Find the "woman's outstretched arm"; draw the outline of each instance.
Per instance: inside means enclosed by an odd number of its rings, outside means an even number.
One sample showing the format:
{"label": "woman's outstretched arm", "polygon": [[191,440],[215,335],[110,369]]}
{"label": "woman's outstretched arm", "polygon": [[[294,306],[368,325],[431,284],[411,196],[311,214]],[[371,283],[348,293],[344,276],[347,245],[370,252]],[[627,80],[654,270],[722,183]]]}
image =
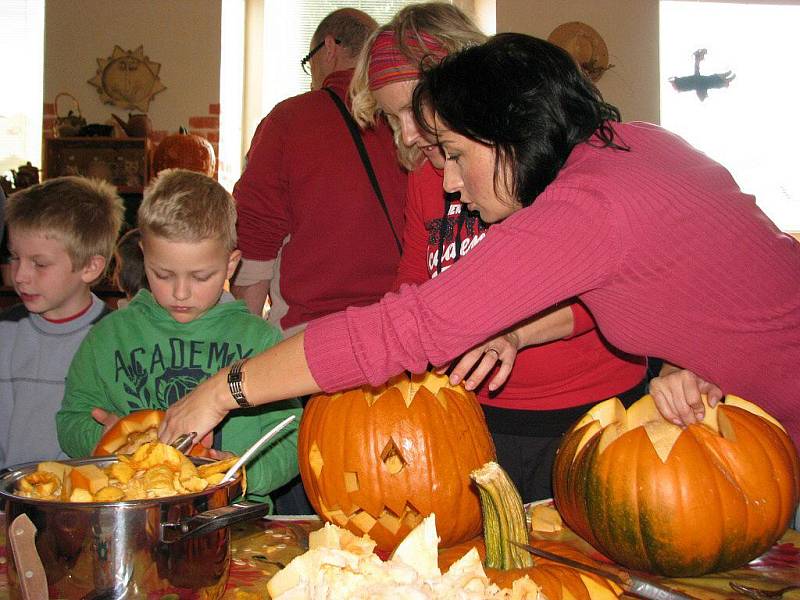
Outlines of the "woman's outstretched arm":
{"label": "woman's outstretched arm", "polygon": [[[254,406],[319,392],[320,388],[312,377],[304,352],[304,334],[301,332],[253,357],[244,364],[243,390],[246,398]],[[189,394],[169,408],[160,430],[159,438],[168,443],[184,433],[195,432],[200,440],[210,431],[231,411],[239,408],[230,391],[227,381],[227,376],[230,368],[224,368],[199,385]]]}

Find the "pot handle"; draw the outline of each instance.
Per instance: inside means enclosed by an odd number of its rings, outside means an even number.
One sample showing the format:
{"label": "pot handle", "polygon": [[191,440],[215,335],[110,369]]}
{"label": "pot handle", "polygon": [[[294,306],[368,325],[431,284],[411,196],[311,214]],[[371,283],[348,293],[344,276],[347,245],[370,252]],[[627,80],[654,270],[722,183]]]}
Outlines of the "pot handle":
{"label": "pot handle", "polygon": [[[270,505],[266,503],[238,502],[230,505],[206,511],[193,516],[186,520],[179,523],[166,523],[162,525],[162,542],[169,544],[208,534],[239,522],[265,516],[269,511]],[[165,538],[165,529],[175,528],[178,532],[174,535],[168,534]]]}

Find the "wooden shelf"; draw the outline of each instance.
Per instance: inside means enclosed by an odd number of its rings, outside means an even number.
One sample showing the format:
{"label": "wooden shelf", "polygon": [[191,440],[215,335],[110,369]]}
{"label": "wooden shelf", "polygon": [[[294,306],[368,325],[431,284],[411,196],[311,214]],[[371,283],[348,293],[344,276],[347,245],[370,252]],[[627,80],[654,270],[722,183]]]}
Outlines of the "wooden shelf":
{"label": "wooden shelf", "polygon": [[47,179],[67,175],[78,175],[105,180],[115,185],[121,194],[141,194],[150,177],[150,141],[146,138],[65,137],[45,138],[45,147],[42,178]]}

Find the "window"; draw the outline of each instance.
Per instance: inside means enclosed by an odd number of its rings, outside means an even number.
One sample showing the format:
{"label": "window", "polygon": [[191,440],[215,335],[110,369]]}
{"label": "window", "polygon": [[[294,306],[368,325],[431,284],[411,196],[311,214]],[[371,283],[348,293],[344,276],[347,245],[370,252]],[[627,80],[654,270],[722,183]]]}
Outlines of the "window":
{"label": "window", "polygon": [[[344,7],[354,7],[368,13],[380,24],[386,23],[402,7],[423,0],[295,0],[288,2],[273,0],[226,0],[222,5],[221,108],[220,137],[220,181],[229,191],[237,179],[254,131],[260,120],[281,100],[310,90],[310,78],[301,69],[300,60],[308,51],[311,38],[320,21],[333,10]],[[477,25],[488,33],[495,33],[495,0],[451,0],[453,4],[475,17]]]}
{"label": "window", "polygon": [[386,22],[403,6],[412,2],[408,0],[296,0],[289,2],[270,0],[228,0],[222,4],[220,147],[219,180],[228,190],[232,189],[241,171],[243,160],[258,122],[281,100],[308,91],[311,79],[301,69],[300,60],[308,51],[309,42],[319,22],[332,11],[344,7],[355,7],[367,12],[380,23]]}
{"label": "window", "polygon": [[308,52],[310,40],[319,23],[327,14],[339,8],[350,7],[359,9],[369,14],[380,24],[386,23],[402,7],[416,2],[407,0],[296,0],[292,2],[264,2],[264,41],[263,52],[264,58],[262,88],[262,113],[267,114],[276,103],[288,97],[309,91],[310,77],[305,74],[300,67],[300,59]]}
{"label": "window", "polygon": [[[4,0],[0,5],[0,20],[3,32],[0,36],[0,72],[5,74],[8,84],[4,92],[0,94],[0,175],[10,175],[10,171],[29,161],[35,166],[41,167],[42,114],[43,94],[44,0]],[[14,93],[9,93],[9,86],[13,86]]]}
{"label": "window", "polygon": [[[761,209],[784,231],[800,231],[800,172],[796,147],[800,134],[800,122],[795,118],[797,99],[800,95],[800,82],[792,70],[796,51],[795,36],[800,26],[800,2],[725,2],[662,0],[660,4],[661,123],[728,168],[744,192],[754,194]],[[708,50],[699,65],[700,74],[707,75],[731,71],[736,75],[727,88],[709,90],[707,99],[702,102],[692,90],[678,93],[668,81],[669,77],[691,75],[694,71],[694,52],[703,48]]]}

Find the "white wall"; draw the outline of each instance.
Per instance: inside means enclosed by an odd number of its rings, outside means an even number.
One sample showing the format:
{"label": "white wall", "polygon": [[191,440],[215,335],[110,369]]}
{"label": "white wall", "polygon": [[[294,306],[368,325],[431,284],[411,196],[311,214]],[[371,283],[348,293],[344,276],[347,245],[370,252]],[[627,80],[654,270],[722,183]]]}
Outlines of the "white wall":
{"label": "white wall", "polygon": [[658,0],[497,0],[497,32],[515,31],[546,39],[559,24],[580,20],[595,29],[605,41],[609,52],[609,62],[616,65],[604,74],[596,84],[607,101],[617,106],[621,110],[623,121],[640,120],[659,123],[659,57]]}
{"label": "white wall", "polygon": [[[116,44],[126,51],[142,45],[149,60],[161,64],[160,79],[167,89],[156,95],[150,104],[148,112],[155,129],[174,131],[191,116],[207,114],[210,103],[219,103],[219,93],[221,0],[65,0],[48,0],[46,4],[45,29],[44,102],[52,102],[59,92],[69,92],[78,99],[83,115],[89,123],[109,121],[111,111],[126,119],[126,111],[113,105],[102,103],[95,87],[87,83],[97,71],[97,59],[110,56]],[[69,99],[63,100],[62,115],[68,106]]]}

